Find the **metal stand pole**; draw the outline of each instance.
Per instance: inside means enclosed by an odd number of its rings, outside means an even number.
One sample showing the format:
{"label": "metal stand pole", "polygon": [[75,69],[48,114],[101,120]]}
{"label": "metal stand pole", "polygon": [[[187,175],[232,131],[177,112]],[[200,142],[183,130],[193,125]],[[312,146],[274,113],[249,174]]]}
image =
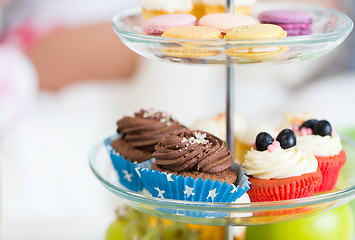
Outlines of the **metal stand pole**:
{"label": "metal stand pole", "polygon": [[[226,87],[226,97],[226,133],[227,139],[226,139],[229,149],[233,156],[234,150],[234,140],[233,127],[234,120],[233,122],[234,116],[234,69],[231,65],[227,65],[226,70],[226,78],[227,82]],[[233,240],[234,236],[233,232],[233,228],[230,226],[226,226],[225,229],[225,240]]]}
{"label": "metal stand pole", "polygon": [[[233,132],[234,126],[233,127],[234,120],[234,69],[229,63],[226,68],[226,123],[226,139],[228,147],[232,154],[233,156],[234,154],[234,130]],[[234,236],[233,232],[233,228],[230,226],[226,226],[225,229],[225,240],[233,240]],[[225,11],[227,13],[234,13],[234,0],[226,0],[226,4]]]}
{"label": "metal stand pole", "polygon": [[226,120],[226,141],[228,145],[230,152],[231,150],[232,155],[234,155],[234,130],[233,132],[234,126],[234,69],[231,65],[227,65],[226,70]]}

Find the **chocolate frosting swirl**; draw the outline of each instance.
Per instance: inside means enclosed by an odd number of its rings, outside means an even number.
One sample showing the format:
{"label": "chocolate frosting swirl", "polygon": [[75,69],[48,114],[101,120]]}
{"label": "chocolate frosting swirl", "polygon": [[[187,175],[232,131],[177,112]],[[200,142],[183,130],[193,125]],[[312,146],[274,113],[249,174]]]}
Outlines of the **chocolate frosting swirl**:
{"label": "chocolate frosting swirl", "polygon": [[151,109],[146,110],[141,110],[140,112],[136,113],[134,117],[125,117],[117,122],[117,132],[122,135],[122,139],[128,142],[132,147],[140,149],[146,151],[150,152],[154,152],[155,148],[154,147],[160,140],[169,134],[173,132],[184,128],[181,124],[173,119],[172,116],[166,113],[162,112],[155,111]]}
{"label": "chocolate frosting swirl", "polygon": [[220,172],[230,167],[233,163],[233,159],[227,145],[224,141],[213,135],[206,132],[185,130],[185,131],[178,133],[169,135],[156,145],[156,150],[152,155],[156,159],[155,163],[160,167],[174,171],[197,171],[211,173],[215,173]]}

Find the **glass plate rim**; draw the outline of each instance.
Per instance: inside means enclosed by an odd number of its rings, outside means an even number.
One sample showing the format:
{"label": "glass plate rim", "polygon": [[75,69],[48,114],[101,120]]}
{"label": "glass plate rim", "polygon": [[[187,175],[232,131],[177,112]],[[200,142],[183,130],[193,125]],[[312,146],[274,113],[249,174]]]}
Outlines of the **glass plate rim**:
{"label": "glass plate rim", "polygon": [[[283,210],[325,203],[328,202],[332,202],[341,199],[351,197],[355,195],[355,185],[338,191],[316,195],[311,197],[279,201],[243,203],[223,203],[201,202],[156,198],[148,196],[143,196],[142,194],[134,192],[130,190],[121,188],[112,184],[99,173],[95,167],[95,154],[103,145],[103,139],[94,145],[91,149],[89,155],[89,165],[94,174],[104,186],[112,192],[118,193],[122,197],[127,200],[133,200],[140,203],[148,204],[160,207],[164,207],[172,209],[183,208],[189,210],[196,210],[196,208],[203,211],[234,212],[262,211],[275,210]],[[111,135],[107,137],[113,136]]]}
{"label": "glass plate rim", "polygon": [[205,44],[236,45],[238,44],[243,45],[250,45],[255,46],[267,44],[269,45],[282,44],[293,44],[316,43],[326,42],[335,39],[339,39],[340,37],[349,35],[353,28],[353,23],[350,17],[343,13],[339,11],[315,5],[301,3],[285,2],[260,2],[257,4],[274,5],[287,5],[289,8],[294,7],[300,8],[302,7],[315,10],[324,11],[331,13],[338,16],[344,20],[345,26],[339,30],[327,33],[320,33],[303,36],[298,36],[281,39],[272,39],[252,40],[238,41],[234,40],[218,39],[211,40],[171,38],[156,36],[147,35],[130,32],[122,29],[119,24],[121,19],[131,13],[131,14],[135,12],[137,13],[141,12],[141,8],[137,7],[129,8],[120,12],[113,16],[112,21],[112,26],[114,30],[123,36],[134,38],[138,38],[143,39],[148,41],[163,42],[167,42],[192,43],[197,42]]}

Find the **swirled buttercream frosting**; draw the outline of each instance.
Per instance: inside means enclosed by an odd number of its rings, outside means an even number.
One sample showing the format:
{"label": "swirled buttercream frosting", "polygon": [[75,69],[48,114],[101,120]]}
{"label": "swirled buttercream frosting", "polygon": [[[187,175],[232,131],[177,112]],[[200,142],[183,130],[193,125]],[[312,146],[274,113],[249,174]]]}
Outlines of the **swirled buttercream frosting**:
{"label": "swirled buttercream frosting", "polygon": [[230,151],[228,149],[227,145],[224,141],[213,135],[206,132],[186,130],[180,133],[168,135],[156,146],[156,150],[152,155],[156,159],[155,164],[163,168],[173,171],[195,171],[211,173],[215,173],[220,172],[228,168],[232,165],[233,161]]}
{"label": "swirled buttercream frosting", "polygon": [[155,111],[151,109],[147,110],[142,110],[136,113],[134,117],[124,117],[117,122],[117,132],[122,135],[122,139],[123,139],[133,147],[139,149],[150,152],[154,152],[155,148],[154,147],[160,140],[169,134],[174,132],[186,128],[180,124],[180,123],[173,119],[171,115],[163,112]]}
{"label": "swirled buttercream frosting", "polygon": [[303,149],[312,153],[316,156],[333,156],[339,154],[342,149],[342,145],[338,134],[332,134],[332,136],[309,135],[303,136],[297,136],[298,146]]}
{"label": "swirled buttercream frosting", "polygon": [[316,172],[318,167],[318,163],[314,155],[299,148],[296,146],[291,148],[285,149],[278,148],[274,152],[264,151],[258,151],[253,148],[245,155],[243,164],[242,165],[247,175],[249,175],[255,178],[264,179],[281,179],[298,176],[308,173]]}

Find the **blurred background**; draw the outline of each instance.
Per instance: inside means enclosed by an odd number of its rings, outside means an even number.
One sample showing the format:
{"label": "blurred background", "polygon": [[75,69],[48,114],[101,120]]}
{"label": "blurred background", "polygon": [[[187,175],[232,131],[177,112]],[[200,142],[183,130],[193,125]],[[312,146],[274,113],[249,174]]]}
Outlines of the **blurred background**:
{"label": "blurred background", "polygon": [[[25,239],[102,239],[109,225],[115,218],[115,209],[121,203],[100,185],[89,169],[88,154],[91,146],[104,136],[115,131],[117,120],[123,116],[132,114],[142,108],[152,107],[170,112],[182,123],[190,125],[198,119],[214,117],[225,109],[225,71],[223,67],[190,66],[152,61],[139,57],[123,45],[112,30],[110,20],[113,15],[123,9],[142,4],[139,0],[124,1],[72,0],[53,1],[39,0],[0,0],[0,150],[1,172],[1,235],[4,240]],[[315,60],[292,64],[253,66],[236,69],[236,111],[250,122],[266,122],[274,124],[282,121],[282,114],[305,110],[330,121],[339,129],[355,129],[355,112],[352,104],[355,100],[355,56],[353,52],[355,45],[354,32],[344,43],[333,52]],[[307,0],[303,1],[343,11],[355,19],[355,4],[353,0]],[[204,100],[191,107],[181,103],[185,95]]]}

